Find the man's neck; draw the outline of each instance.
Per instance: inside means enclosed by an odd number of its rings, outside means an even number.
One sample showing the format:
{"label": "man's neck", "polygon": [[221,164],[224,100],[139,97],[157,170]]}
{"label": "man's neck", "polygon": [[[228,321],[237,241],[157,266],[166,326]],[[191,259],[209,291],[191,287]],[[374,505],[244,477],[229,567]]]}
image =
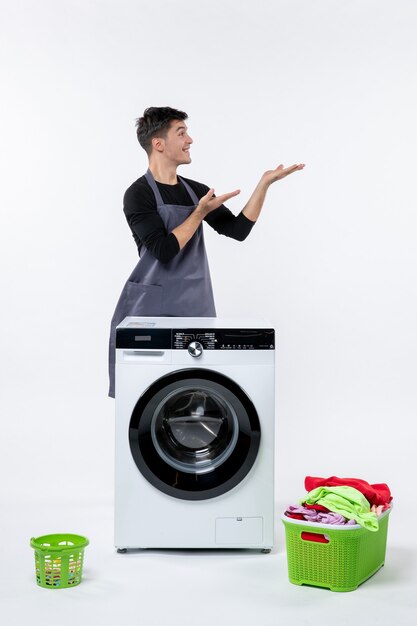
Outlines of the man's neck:
{"label": "man's neck", "polygon": [[149,168],[155,180],[158,182],[166,184],[173,185],[178,183],[176,171],[178,166],[172,164],[166,165],[155,163],[149,163]]}

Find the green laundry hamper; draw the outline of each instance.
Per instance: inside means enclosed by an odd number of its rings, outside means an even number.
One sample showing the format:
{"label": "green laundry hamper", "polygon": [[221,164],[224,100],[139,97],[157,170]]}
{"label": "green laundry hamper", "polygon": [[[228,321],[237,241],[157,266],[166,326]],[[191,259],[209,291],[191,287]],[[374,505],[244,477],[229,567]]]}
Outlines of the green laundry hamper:
{"label": "green laundry hamper", "polygon": [[89,544],[89,540],[85,537],[74,534],[50,534],[31,539],[30,543],[35,552],[35,557],[36,579],[38,585],[45,588],[54,589],[70,588],[80,584],[82,577],[82,573],[84,553],[84,548]]}
{"label": "green laundry hamper", "polygon": [[309,585],[328,588],[333,591],[345,592],[354,590],[383,566],[385,559],[388,525],[388,517],[391,509],[387,509],[379,518],[379,531],[372,532],[358,525],[352,525],[336,526],[305,522],[282,516],[286,532],[286,538],[288,573],[290,582],[297,585]]}

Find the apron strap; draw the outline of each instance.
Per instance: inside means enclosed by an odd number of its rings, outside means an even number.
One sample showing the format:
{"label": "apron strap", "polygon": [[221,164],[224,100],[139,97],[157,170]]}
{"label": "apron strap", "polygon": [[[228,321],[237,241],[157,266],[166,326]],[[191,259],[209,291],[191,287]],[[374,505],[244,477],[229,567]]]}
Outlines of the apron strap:
{"label": "apron strap", "polygon": [[[154,178],[149,168],[145,174],[146,179],[153,191],[156,199],[157,206],[161,206],[165,204],[163,201],[161,194]],[[193,203],[193,204],[197,205],[199,202],[199,200],[192,188],[185,181],[181,176],[177,176],[179,180],[183,185],[188,193]]]}
{"label": "apron strap", "polygon": [[188,185],[182,177],[178,176],[178,178],[184,186],[190,196],[193,203],[193,204],[198,205],[199,201],[199,200],[192,188]]}
{"label": "apron strap", "polygon": [[151,169],[148,169],[145,175],[147,181],[152,189],[154,193],[157,205],[158,206],[160,206],[164,204],[163,200],[154,178],[150,170]]}

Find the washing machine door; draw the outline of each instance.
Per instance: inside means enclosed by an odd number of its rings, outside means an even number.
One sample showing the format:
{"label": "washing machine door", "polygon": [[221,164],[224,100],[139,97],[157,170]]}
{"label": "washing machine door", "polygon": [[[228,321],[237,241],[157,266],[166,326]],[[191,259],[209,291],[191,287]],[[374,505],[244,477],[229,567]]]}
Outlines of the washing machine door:
{"label": "washing machine door", "polygon": [[130,448],[137,467],[148,481],[161,491],[174,497],[189,500],[209,499],[225,493],[237,485],[247,475],[257,456],[260,440],[260,422],[254,405],[244,391],[231,379],[217,372],[204,369],[187,369],[177,371],[155,381],[138,400],[131,417],[129,431]]}

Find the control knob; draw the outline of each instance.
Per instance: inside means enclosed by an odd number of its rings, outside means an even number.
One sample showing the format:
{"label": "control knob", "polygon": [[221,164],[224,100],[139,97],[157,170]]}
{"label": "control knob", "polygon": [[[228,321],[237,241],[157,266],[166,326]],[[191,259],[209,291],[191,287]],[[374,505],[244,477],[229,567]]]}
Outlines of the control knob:
{"label": "control knob", "polygon": [[192,356],[196,358],[201,356],[203,352],[203,348],[202,344],[198,341],[192,341],[188,346],[188,353]]}

